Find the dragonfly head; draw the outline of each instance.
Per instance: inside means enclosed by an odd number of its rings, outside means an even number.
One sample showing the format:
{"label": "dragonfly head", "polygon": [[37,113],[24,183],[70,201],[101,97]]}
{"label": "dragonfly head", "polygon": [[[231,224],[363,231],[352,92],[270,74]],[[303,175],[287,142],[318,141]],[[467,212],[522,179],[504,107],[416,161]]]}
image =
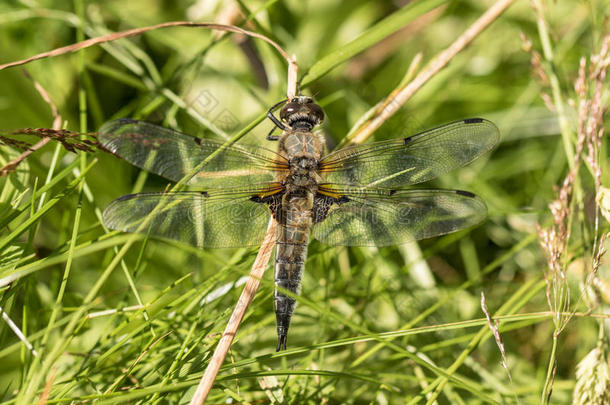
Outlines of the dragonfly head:
{"label": "dragonfly head", "polygon": [[302,96],[298,96],[293,98],[287,103],[283,107],[280,112],[280,117],[282,121],[286,123],[292,128],[298,128],[310,130],[314,127],[322,122],[324,118],[324,113],[321,107],[313,102],[312,97]]}

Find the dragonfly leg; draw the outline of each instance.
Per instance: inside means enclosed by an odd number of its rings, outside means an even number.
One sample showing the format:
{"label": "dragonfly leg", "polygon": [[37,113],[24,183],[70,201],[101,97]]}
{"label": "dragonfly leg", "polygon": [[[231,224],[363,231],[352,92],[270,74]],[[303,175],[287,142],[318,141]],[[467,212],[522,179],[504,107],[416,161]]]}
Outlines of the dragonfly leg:
{"label": "dragonfly leg", "polygon": [[287,127],[283,125],[281,121],[276,118],[273,114],[281,105],[285,104],[287,100],[285,99],[274,105],[267,111],[267,117],[279,128],[283,130],[287,130]]}
{"label": "dragonfly leg", "polygon": [[267,113],[267,117],[279,128],[282,130],[286,130],[288,128],[278,120],[273,114],[272,110],[269,110]]}
{"label": "dragonfly leg", "polygon": [[273,135],[274,132],[277,128],[275,125],[271,130],[266,137],[267,140],[271,141],[275,141],[279,140],[280,136],[276,135]]}
{"label": "dragonfly leg", "polygon": [[283,100],[270,108],[267,112],[267,117],[273,122],[275,126],[271,130],[267,136],[266,139],[271,141],[275,141],[279,140],[279,136],[272,135],[276,128],[279,128],[284,131],[288,128],[279,120],[275,117],[273,113],[283,104],[288,100]]}

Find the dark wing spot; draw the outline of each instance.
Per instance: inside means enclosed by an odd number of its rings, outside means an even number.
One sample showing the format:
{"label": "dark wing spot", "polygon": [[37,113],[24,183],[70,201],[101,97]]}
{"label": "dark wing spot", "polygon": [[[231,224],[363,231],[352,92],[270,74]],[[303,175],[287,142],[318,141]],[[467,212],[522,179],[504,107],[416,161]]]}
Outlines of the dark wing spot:
{"label": "dark wing spot", "polygon": [[203,197],[208,198],[211,196],[205,191],[201,191],[200,193]]}
{"label": "dark wing spot", "polygon": [[327,216],[333,204],[341,205],[350,201],[350,199],[346,196],[342,196],[338,198],[335,198],[317,193],[314,197],[314,203],[312,212],[313,216],[313,224],[318,223],[323,221]]}
{"label": "dark wing spot", "polygon": [[284,194],[284,191],[282,191],[274,194],[262,197],[258,195],[253,195],[248,199],[253,202],[258,203],[266,204],[271,211],[272,215],[277,222],[281,224],[284,224],[282,212],[282,198]]}
{"label": "dark wing spot", "polygon": [[140,121],[134,119],[128,118],[122,118],[118,120],[119,123],[124,124],[136,124],[140,122]]}
{"label": "dark wing spot", "polygon": [[459,190],[455,190],[456,194],[472,198],[475,198],[475,194],[472,193],[467,191]]}
{"label": "dark wing spot", "polygon": [[201,145],[201,139],[196,137],[193,137],[194,141],[197,145]]}
{"label": "dark wing spot", "polygon": [[483,122],[483,119],[479,118],[471,118],[469,119],[465,119],[463,122],[466,124],[472,124],[479,123]]}
{"label": "dark wing spot", "polygon": [[413,137],[406,137],[408,138],[404,138],[404,140],[403,140],[405,145],[406,145],[411,142],[411,141]]}
{"label": "dark wing spot", "polygon": [[397,191],[398,190],[389,190],[388,195],[390,196],[394,195]]}
{"label": "dark wing spot", "polygon": [[138,195],[136,194],[126,194],[128,195],[124,195],[116,199],[115,201],[124,201],[132,199],[136,197]]}

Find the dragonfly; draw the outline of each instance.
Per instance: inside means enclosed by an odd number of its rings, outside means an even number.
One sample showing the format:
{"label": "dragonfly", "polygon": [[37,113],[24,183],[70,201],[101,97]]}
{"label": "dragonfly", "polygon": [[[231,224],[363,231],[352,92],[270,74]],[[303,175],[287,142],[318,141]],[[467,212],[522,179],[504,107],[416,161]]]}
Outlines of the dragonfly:
{"label": "dragonfly", "polygon": [[[277,141],[277,152],[257,145],[231,144],[200,138],[138,120],[121,119],[104,124],[98,133],[99,141],[109,151],[133,165],[175,182],[188,178],[189,191],[130,194],[116,199],[103,211],[103,221],[108,228],[129,232],[139,232],[180,241],[202,248],[231,248],[261,245],[271,216],[277,223],[274,278],[276,288],[274,296],[279,351],[286,350],[288,331],[300,289],[310,236],[329,246],[390,246],[451,233],[478,224],[486,217],[487,209],[482,199],[467,190],[419,189],[406,187],[427,181],[468,163],[492,149],[499,140],[499,131],[492,122],[479,118],[457,121],[407,137],[345,147],[326,154],[324,137],[317,128],[324,120],[324,110],[308,96],[297,96],[277,104],[268,111],[268,116],[282,132],[280,136],[268,135],[268,141]],[[278,119],[274,114],[281,107]]]}

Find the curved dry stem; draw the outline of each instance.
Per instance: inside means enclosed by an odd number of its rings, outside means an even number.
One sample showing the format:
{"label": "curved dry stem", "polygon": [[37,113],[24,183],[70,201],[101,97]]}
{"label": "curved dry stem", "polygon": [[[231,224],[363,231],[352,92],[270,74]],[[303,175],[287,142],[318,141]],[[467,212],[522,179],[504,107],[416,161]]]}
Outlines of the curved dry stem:
{"label": "curved dry stem", "polygon": [[349,141],[353,143],[360,143],[365,140],[408,101],[422,86],[439,72],[443,68],[460,52],[476,38],[479,34],[499,17],[515,0],[499,0],[491,7],[448,47],[435,58],[409,83],[403,87],[399,86],[398,91],[394,91],[385,99],[381,101],[378,105],[382,107],[368,120],[358,129],[354,131]]}
{"label": "curved dry stem", "polygon": [[[17,168],[19,164],[35,151],[48,143],[52,139],[49,137],[45,137],[26,150],[17,157],[0,168],[0,177],[6,176],[13,172]],[[54,119],[53,120],[52,128],[58,131],[61,127],[62,118],[45,88],[39,83],[31,77],[29,73],[24,68],[23,72],[26,77],[32,81],[36,90],[37,90],[41,97],[50,108]]]}
{"label": "curved dry stem", "polygon": [[289,65],[294,64],[293,60],[281,46],[269,38],[261,34],[251,31],[246,30],[236,26],[212,23],[201,23],[185,21],[173,21],[129,30],[110,34],[90,39],[66,46],[38,54],[28,58],[0,65],[0,70],[15,66],[26,64],[33,61],[45,58],[52,57],[74,52],[88,47],[116,40],[140,35],[146,32],[169,27],[197,27],[239,33],[252,37],[260,39],[268,43],[272,46],[282,55]]}

